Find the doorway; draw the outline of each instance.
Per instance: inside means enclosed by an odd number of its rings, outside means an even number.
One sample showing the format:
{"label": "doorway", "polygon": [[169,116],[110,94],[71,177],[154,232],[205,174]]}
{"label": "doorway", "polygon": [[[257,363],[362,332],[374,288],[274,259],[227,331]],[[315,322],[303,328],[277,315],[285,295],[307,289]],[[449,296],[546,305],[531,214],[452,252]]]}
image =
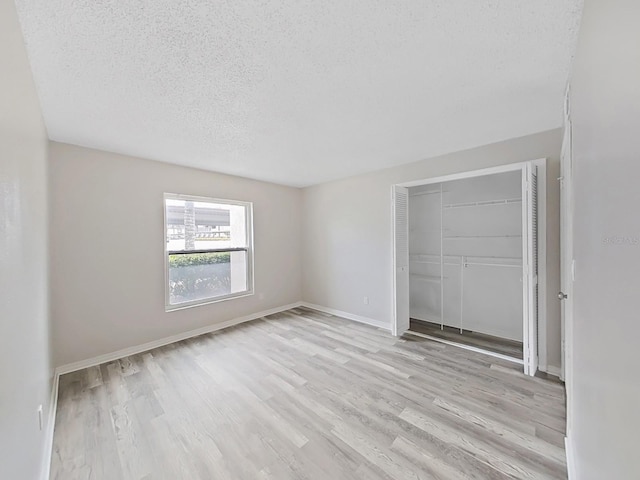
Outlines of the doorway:
{"label": "doorway", "polygon": [[544,236],[538,233],[538,217],[544,225],[544,201],[538,202],[538,178],[545,179],[545,160],[538,160],[395,185],[393,189],[394,235],[394,334],[401,335],[407,333],[487,353],[521,363],[526,374],[535,375],[538,363],[538,326],[545,321],[543,315],[539,318],[540,291],[544,291],[544,267]]}

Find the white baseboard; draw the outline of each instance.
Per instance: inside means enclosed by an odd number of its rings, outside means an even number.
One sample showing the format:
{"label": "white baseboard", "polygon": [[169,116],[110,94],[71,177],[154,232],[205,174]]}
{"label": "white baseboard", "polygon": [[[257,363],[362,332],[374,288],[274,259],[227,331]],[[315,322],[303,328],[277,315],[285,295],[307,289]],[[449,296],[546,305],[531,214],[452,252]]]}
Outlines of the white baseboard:
{"label": "white baseboard", "polygon": [[50,470],[53,451],[53,443],[55,423],[57,407],[59,380],[59,375],[55,369],[52,376],[51,395],[49,405],[49,410],[47,418],[47,423],[45,431],[45,438],[43,452],[43,457],[41,471],[41,476],[42,480],[50,480]]}
{"label": "white baseboard", "polygon": [[573,450],[572,443],[568,435],[565,439],[565,449],[567,462],[568,480],[577,480],[577,474],[574,461],[574,454]]}
{"label": "white baseboard", "polygon": [[551,365],[543,365],[541,364],[538,366],[538,370],[554,376],[560,378],[560,375],[561,371],[559,367]]}
{"label": "white baseboard", "polygon": [[391,331],[390,325],[380,321],[370,318],[342,311],[303,301],[300,306],[302,306],[320,311],[329,314],[372,326],[390,331]]}
{"label": "white baseboard", "polygon": [[207,326],[181,333],[168,337],[123,349],[84,360],[63,365],[56,368],[56,375],[61,375],[116,360],[128,356],[141,353],[156,348],[197,336],[209,333],[263,317],[301,306],[302,302],[294,303],[278,307]]}
{"label": "white baseboard", "polygon": [[559,378],[560,378],[561,371],[560,367],[548,365],[547,368],[546,372],[551,375],[553,375]]}

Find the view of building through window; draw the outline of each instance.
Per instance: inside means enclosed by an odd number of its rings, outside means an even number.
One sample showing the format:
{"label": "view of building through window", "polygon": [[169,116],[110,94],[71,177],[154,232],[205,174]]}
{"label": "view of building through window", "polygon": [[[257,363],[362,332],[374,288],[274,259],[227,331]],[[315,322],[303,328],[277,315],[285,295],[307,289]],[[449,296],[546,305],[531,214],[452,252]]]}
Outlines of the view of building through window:
{"label": "view of building through window", "polygon": [[222,200],[206,199],[166,194],[165,200],[166,239],[168,282],[167,309],[206,302],[240,295],[250,291],[250,221],[251,217],[250,204],[238,202],[228,203]]}

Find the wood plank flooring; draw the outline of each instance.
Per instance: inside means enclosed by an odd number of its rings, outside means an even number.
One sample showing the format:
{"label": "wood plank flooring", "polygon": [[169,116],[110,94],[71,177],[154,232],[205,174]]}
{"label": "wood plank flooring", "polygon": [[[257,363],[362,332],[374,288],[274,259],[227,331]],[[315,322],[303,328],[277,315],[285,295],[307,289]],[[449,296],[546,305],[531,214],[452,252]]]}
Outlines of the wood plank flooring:
{"label": "wood plank flooring", "polygon": [[522,360],[523,358],[523,343],[470,331],[464,330],[460,334],[460,329],[446,326],[442,329],[439,324],[414,319],[410,319],[410,330],[446,340],[483,349]]}
{"label": "wood plank flooring", "polygon": [[514,363],[415,337],[395,338],[385,331],[310,310],[300,308],[60,377],[51,479],[86,479],[208,479],[402,480],[407,479],[565,479],[566,469],[563,442],[565,417],[563,385],[542,379],[525,377]]}

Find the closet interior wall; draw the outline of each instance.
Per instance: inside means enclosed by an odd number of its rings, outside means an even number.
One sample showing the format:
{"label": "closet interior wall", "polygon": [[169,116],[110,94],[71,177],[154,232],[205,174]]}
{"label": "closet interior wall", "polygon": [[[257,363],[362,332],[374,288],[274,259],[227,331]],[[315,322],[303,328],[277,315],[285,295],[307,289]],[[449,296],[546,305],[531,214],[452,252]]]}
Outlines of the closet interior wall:
{"label": "closet interior wall", "polygon": [[522,175],[520,170],[409,188],[409,238],[410,318],[517,341],[523,342],[522,227]]}

